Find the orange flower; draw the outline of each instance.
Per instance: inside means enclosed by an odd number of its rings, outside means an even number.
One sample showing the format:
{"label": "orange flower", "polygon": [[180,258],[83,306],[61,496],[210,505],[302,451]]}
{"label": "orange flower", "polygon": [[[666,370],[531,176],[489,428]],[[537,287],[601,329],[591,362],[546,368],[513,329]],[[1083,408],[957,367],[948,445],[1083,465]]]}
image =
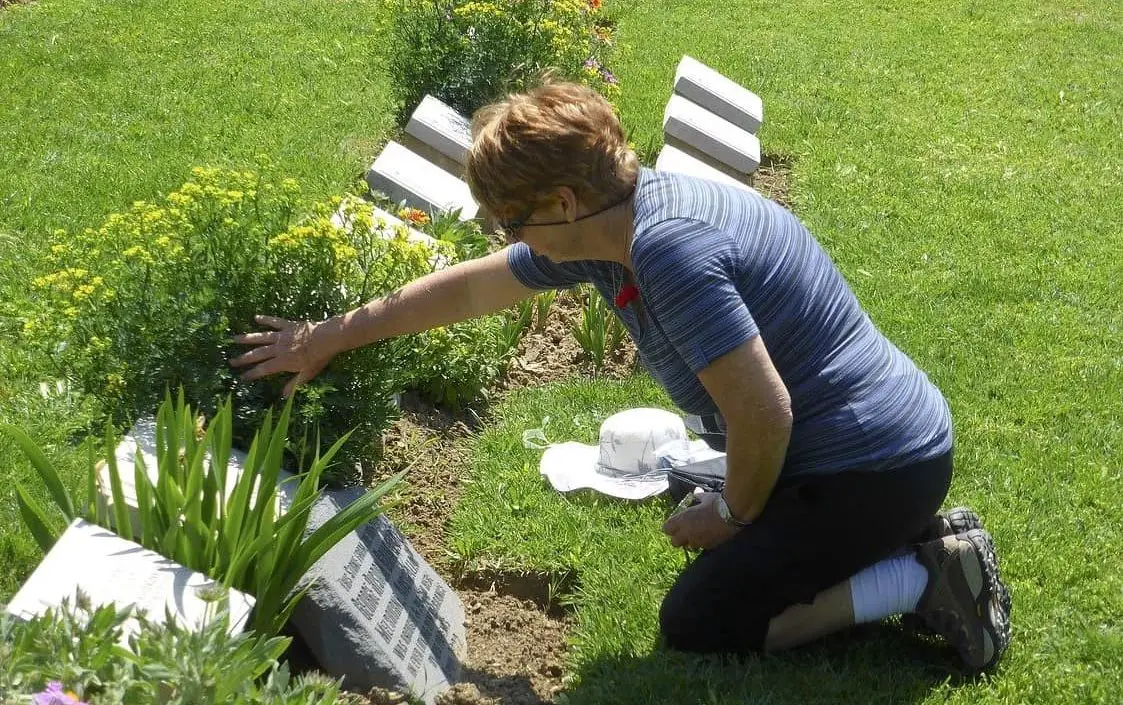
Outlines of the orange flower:
{"label": "orange flower", "polygon": [[602,5],[602,0],[588,0],[588,4],[591,9],[595,11],[600,9]]}
{"label": "orange flower", "polygon": [[418,226],[422,226],[427,225],[430,221],[429,215],[419,209],[411,208],[404,208],[399,211],[398,216],[403,220]]}

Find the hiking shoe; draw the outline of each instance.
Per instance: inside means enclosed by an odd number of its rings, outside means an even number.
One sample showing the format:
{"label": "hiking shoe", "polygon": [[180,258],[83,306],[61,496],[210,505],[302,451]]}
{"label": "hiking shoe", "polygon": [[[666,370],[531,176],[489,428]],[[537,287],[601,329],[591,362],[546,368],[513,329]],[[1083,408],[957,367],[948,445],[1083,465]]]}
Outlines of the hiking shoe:
{"label": "hiking shoe", "polygon": [[[935,515],[923,531],[914,538],[913,543],[922,544],[949,536],[966,533],[974,529],[984,529],[980,517],[972,510],[966,507],[955,507],[946,512]],[[900,625],[905,631],[920,635],[934,636],[933,631],[925,625],[923,620],[914,613],[900,615]],[[1006,614],[1010,613],[1013,604],[1007,587],[999,579],[999,600]],[[1000,568],[997,552],[991,542],[990,549],[995,556],[995,564]],[[989,534],[984,531],[988,541],[992,540]]]}
{"label": "hiking shoe", "polygon": [[917,543],[925,543],[945,537],[968,532],[973,529],[984,529],[980,517],[971,509],[964,507],[956,507],[944,513],[940,513],[931,518],[928,525],[912,542]]}
{"label": "hiking shoe", "polygon": [[993,544],[983,529],[973,529],[965,533],[943,537],[919,546],[916,559],[928,570],[929,580],[915,612],[931,630],[946,639],[958,652],[965,666],[972,672],[989,669],[995,665],[1009,644],[1010,634],[1009,609],[1003,605],[1002,593],[1005,589],[999,578]]}

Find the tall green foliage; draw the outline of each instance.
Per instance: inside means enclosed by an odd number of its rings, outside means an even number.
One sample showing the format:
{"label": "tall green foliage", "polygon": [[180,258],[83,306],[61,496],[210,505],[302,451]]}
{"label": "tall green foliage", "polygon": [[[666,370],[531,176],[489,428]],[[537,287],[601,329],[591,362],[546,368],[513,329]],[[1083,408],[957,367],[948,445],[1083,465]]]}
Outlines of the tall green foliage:
{"label": "tall green foliage", "polygon": [[563,77],[590,85],[611,100],[618,95],[618,81],[607,67],[617,46],[612,25],[602,14],[600,0],[513,0],[506,2],[479,2],[467,0],[394,0],[391,63],[397,97],[407,114],[429,93],[466,115],[509,92],[524,89],[548,69]]}
{"label": "tall green foliage", "polygon": [[[160,406],[156,421],[156,482],[152,481],[139,449],[135,456],[133,476],[137,509],[136,533],[116,456],[116,438],[107,431],[104,448],[112,507],[109,512],[97,492],[100,464],[90,463],[86,498],[81,503],[68,495],[54,467],[26,434],[11,426],[3,427],[30,459],[68,521],[81,516],[228,586],[255,596],[254,629],[271,635],[280,631],[303,594],[302,579],[315,562],[351,531],[379,515],[378,501],[402,478],[401,473],[358,499],[306,537],[310,509],[321,494],[321,478],[346,441],[346,434],[322,454],[316,448],[307,472],[289,481],[291,488],[278,489],[292,411],[291,399],[275,421],[270,409],[252,441],[240,476],[231,477],[233,407],[228,399],[204,430],[198,428],[195,412],[181,395],[175,403],[169,398]],[[46,552],[60,533],[45,510],[21,487],[17,487],[23,519]]]}

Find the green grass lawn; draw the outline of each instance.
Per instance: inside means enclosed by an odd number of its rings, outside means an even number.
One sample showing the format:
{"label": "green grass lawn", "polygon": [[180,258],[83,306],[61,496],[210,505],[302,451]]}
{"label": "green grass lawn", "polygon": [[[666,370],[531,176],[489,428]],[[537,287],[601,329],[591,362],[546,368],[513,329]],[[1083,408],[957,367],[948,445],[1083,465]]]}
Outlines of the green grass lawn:
{"label": "green grass lawn", "polygon": [[[594,439],[598,422],[614,410],[666,400],[644,379],[601,388],[582,384],[523,393],[498,410],[499,422],[478,441],[469,493],[454,519],[453,548],[471,561],[578,571],[569,701],[590,703],[1111,702],[1123,691],[1123,503],[1119,499],[1123,437],[1123,306],[1117,293],[1123,277],[1123,160],[1119,160],[1123,98],[1119,72],[1123,8],[1111,0],[942,2],[614,0],[623,40],[632,47],[620,69],[623,114],[640,144],[657,135],[675,64],[687,52],[758,92],[765,101],[764,150],[792,158],[796,211],[830,250],[878,325],[931,375],[950,400],[956,422],[958,472],[949,500],[975,506],[995,536],[1015,601],[1015,640],[1002,669],[991,678],[962,684],[948,678],[951,661],[943,651],[880,626],[790,654],[729,665],[654,652],[658,603],[683,560],[658,531],[664,508],[557,497],[537,477],[534,453],[521,448],[521,430],[551,416],[551,436]],[[113,211],[177,186],[195,164],[242,164],[263,153],[316,193],[340,192],[355,178],[392,125],[377,0],[158,3],[150,1],[43,0],[0,10],[0,295],[34,260],[37,246],[53,228],[91,226]],[[0,420],[26,425],[76,477],[82,464],[68,443],[90,412],[84,401],[55,393],[43,398],[21,352],[0,341]],[[9,596],[39,556],[15,515],[12,482],[31,473],[0,440],[0,601]]]}
{"label": "green grass lawn", "polygon": [[888,3],[631,0],[622,3],[621,31],[631,50],[621,71],[624,115],[641,140],[658,134],[676,63],[687,52],[758,92],[765,103],[764,150],[793,158],[795,209],[831,252],[879,327],[925,369],[950,400],[956,423],[957,475],[948,501],[975,506],[996,538],[1014,597],[1014,642],[1001,670],[989,679],[962,684],[949,679],[951,660],[936,647],[910,640],[891,627],[867,628],[855,639],[840,637],[799,652],[727,666],[653,653],[659,600],[682,561],[659,534],[663,507],[633,507],[557,497],[537,475],[535,453],[521,449],[521,430],[550,415],[558,439],[596,440],[596,423],[610,412],[662,399],[643,382],[602,388],[581,385],[526,393],[498,410],[503,421],[478,442],[471,489],[454,520],[454,547],[471,561],[578,571],[572,661],[576,684],[569,701],[606,703],[879,702],[1036,703],[1115,702],[1123,690],[1123,504],[1118,497],[1123,475],[1123,305],[1118,294],[1123,275],[1123,165],[1118,148],[1123,120],[1123,83],[1117,81],[1123,8],[1111,2]]}
{"label": "green grass lawn", "polygon": [[40,0],[33,4],[6,8],[0,16],[0,229],[20,233],[33,242],[55,227],[86,227],[133,202],[179,186],[195,165],[246,165],[258,154],[268,155],[286,175],[299,179],[317,193],[337,193],[358,178],[394,121],[387,78],[378,68],[386,48],[378,41],[385,15],[378,0],[252,0],[236,3],[202,0],[167,4],[150,0]]}

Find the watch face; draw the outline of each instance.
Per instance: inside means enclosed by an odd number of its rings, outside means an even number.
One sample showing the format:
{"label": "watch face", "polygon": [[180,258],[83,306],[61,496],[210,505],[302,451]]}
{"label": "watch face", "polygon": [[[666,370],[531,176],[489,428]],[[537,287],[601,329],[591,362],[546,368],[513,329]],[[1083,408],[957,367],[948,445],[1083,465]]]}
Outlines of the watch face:
{"label": "watch face", "polygon": [[731,511],[722,494],[719,494],[717,502],[719,515],[722,520],[728,523],[731,518]]}

